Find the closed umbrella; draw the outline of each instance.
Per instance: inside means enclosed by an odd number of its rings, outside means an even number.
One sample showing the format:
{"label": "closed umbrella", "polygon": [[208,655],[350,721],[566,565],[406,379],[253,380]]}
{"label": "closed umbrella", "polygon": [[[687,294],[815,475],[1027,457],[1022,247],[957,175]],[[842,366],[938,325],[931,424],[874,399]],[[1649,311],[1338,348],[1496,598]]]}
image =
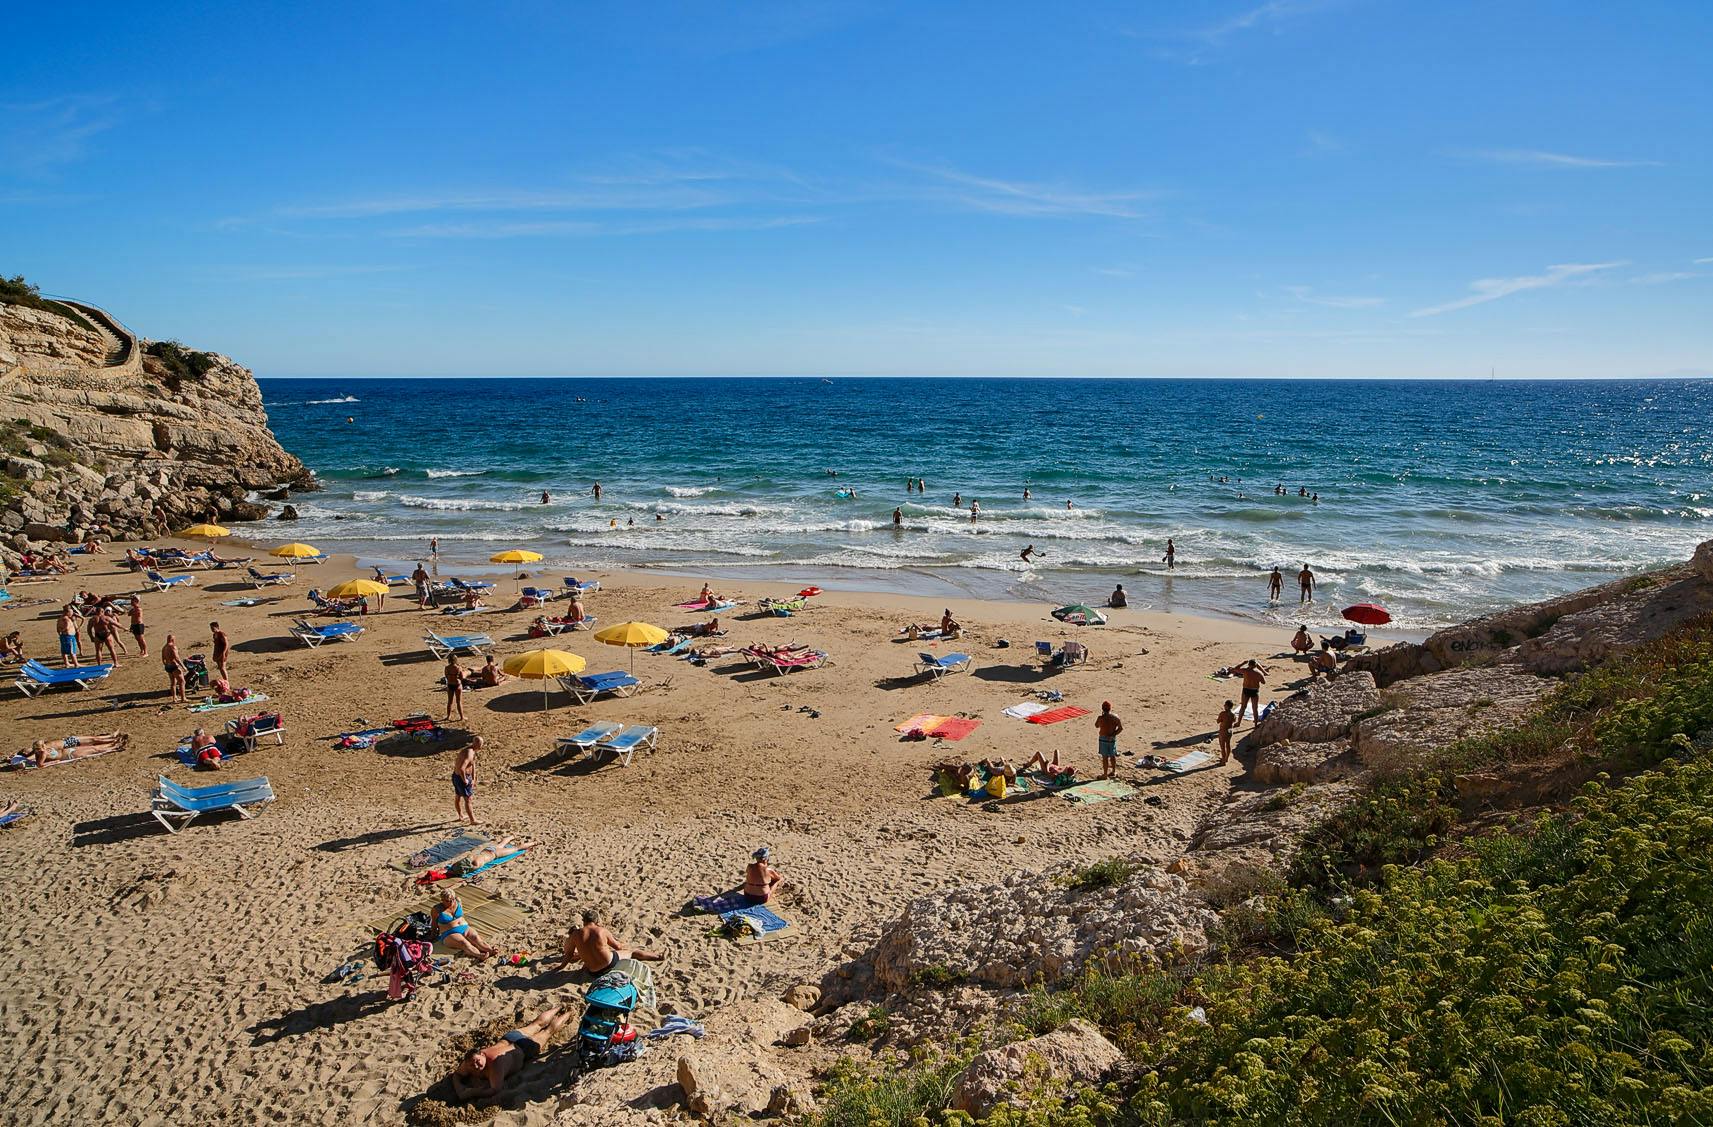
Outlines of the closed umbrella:
{"label": "closed umbrella", "polygon": [[506,674],[525,679],[535,679],[543,681],[543,707],[547,708],[548,680],[583,672],[587,664],[584,658],[573,653],[557,649],[539,649],[524,652],[504,659],[501,668]]}
{"label": "closed umbrella", "polygon": [[182,530],[181,536],[215,539],[230,535],[230,530],[222,526],[208,523],[199,523]]}
{"label": "closed umbrella", "polygon": [[[387,585],[376,580],[364,578],[354,578],[329,587],[326,597],[339,599],[348,598],[365,598],[376,595],[383,601],[389,589]],[[377,609],[381,606],[378,601]]]}
{"label": "closed umbrella", "polygon": [[1386,609],[1376,604],[1368,603],[1359,603],[1346,608],[1341,613],[1345,619],[1362,625],[1381,626],[1388,624],[1393,618]]}
{"label": "closed umbrella", "polygon": [[603,628],[595,632],[594,637],[597,641],[610,645],[628,647],[631,651],[631,667],[634,672],[634,648],[655,645],[667,640],[668,632],[661,628],[644,622],[625,622]]}

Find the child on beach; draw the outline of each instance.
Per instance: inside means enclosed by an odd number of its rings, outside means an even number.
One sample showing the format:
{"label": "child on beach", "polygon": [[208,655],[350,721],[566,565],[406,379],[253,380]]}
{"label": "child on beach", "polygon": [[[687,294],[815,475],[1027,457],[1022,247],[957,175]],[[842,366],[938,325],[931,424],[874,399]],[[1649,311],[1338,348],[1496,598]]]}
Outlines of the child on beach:
{"label": "child on beach", "polygon": [[1228,699],[1224,703],[1223,709],[1217,718],[1218,738],[1220,753],[1220,765],[1226,765],[1229,761],[1231,753],[1231,733],[1238,720],[1234,712],[1234,702]]}

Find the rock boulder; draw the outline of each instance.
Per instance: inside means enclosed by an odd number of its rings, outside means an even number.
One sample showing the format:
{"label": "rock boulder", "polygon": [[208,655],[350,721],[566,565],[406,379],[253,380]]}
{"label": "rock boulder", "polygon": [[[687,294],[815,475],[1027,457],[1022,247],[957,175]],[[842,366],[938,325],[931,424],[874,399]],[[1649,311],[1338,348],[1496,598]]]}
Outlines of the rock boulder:
{"label": "rock boulder", "polygon": [[951,1107],[981,1119],[1022,1091],[1038,1091],[1044,1088],[1066,1093],[1076,1088],[1094,1085],[1123,1060],[1121,1052],[1090,1023],[1078,1019],[1049,1034],[985,1051],[975,1057],[956,1082]]}

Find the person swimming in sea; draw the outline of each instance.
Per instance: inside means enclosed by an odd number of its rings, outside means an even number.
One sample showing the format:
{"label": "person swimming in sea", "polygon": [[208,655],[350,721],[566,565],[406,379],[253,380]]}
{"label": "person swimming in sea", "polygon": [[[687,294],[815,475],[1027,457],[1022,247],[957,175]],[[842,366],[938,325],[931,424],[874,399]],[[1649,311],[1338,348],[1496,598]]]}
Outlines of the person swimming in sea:
{"label": "person swimming in sea", "polygon": [[1031,562],[1032,557],[1037,554],[1033,544],[1028,544],[1020,553],[1020,559],[1026,563]]}

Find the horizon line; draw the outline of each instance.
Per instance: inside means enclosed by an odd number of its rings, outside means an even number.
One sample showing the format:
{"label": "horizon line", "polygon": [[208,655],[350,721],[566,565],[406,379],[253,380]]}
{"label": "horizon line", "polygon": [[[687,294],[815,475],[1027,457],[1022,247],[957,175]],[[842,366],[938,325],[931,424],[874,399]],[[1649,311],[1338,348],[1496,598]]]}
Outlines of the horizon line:
{"label": "horizon line", "polygon": [[1398,376],[1327,376],[1199,375],[1170,376],[1154,375],[1018,375],[942,374],[936,375],[854,374],[778,374],[518,375],[418,375],[390,374],[292,375],[254,375],[257,380],[672,380],[685,379],[726,380],[996,380],[1165,381],[1294,382],[1460,382],[1537,383],[1590,382],[1691,382],[1713,380],[1713,372],[1676,375],[1563,376],[1509,376],[1505,377],[1470,375]]}

